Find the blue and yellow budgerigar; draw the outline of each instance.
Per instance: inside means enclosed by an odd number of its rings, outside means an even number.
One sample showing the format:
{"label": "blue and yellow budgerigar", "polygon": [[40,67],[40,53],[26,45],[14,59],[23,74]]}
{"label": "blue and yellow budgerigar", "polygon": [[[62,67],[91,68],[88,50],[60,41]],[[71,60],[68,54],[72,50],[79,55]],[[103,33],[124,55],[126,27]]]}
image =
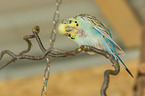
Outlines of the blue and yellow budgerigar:
{"label": "blue and yellow budgerigar", "polygon": [[79,46],[83,45],[87,45],[95,47],[99,49],[101,49],[107,51],[112,54],[115,58],[119,60],[119,61],[131,76],[133,77],[133,76],[121,59],[118,55],[119,53],[117,52],[124,53],[122,49],[118,46],[112,38],[112,36],[109,29],[95,18],[96,17],[86,14],[81,14],[76,16],[68,18],[67,18],[61,21],[58,27],[58,29],[59,33],[64,35],[66,36],[70,39],[76,42]]}

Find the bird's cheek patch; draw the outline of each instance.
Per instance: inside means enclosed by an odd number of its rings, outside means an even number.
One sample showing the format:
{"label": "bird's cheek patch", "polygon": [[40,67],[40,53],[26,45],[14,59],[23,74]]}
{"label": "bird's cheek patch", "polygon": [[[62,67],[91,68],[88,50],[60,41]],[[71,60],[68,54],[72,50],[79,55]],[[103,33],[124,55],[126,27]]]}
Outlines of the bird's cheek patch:
{"label": "bird's cheek patch", "polygon": [[68,34],[69,37],[71,37],[71,34]]}
{"label": "bird's cheek patch", "polygon": [[69,20],[69,24],[73,23],[72,22],[72,20]]}

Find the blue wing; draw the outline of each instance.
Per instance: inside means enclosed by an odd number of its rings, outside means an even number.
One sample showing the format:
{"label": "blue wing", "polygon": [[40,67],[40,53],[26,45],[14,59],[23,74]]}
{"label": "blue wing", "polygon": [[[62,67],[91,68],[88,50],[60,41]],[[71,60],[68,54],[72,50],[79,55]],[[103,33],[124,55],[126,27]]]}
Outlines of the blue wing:
{"label": "blue wing", "polygon": [[[105,33],[107,32],[105,32],[99,28],[95,27],[97,26],[92,26],[96,29],[96,31],[100,32],[103,36],[105,36],[103,41],[102,42],[105,46],[108,52],[112,54],[115,58],[117,58],[122,65],[131,76],[133,77],[132,73],[131,73],[127,67],[118,55],[117,53],[114,45],[116,45],[118,49],[119,48],[121,51],[122,49],[113,41],[115,40],[111,40],[113,39],[107,34]],[[109,46],[110,46],[110,47],[109,48]]]}

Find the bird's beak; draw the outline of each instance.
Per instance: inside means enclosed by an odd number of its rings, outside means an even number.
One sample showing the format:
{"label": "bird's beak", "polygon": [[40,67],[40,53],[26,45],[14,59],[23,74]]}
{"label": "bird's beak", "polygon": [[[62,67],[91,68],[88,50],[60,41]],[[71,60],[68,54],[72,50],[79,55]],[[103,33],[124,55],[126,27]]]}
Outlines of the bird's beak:
{"label": "bird's beak", "polygon": [[58,30],[60,34],[65,34],[66,33],[65,30],[65,24],[60,23],[58,26]]}

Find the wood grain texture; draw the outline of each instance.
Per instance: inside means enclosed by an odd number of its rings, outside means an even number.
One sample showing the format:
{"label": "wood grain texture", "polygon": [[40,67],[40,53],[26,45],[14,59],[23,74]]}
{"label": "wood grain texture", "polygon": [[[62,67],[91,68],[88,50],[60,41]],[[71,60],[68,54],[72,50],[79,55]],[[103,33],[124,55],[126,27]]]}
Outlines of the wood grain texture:
{"label": "wood grain texture", "polygon": [[119,36],[121,40],[122,40],[126,47],[134,47],[140,45],[141,26],[140,25],[137,19],[134,15],[134,14],[131,9],[129,5],[127,4],[126,0],[95,0],[97,4],[101,10],[104,15],[107,19],[115,31]]}

